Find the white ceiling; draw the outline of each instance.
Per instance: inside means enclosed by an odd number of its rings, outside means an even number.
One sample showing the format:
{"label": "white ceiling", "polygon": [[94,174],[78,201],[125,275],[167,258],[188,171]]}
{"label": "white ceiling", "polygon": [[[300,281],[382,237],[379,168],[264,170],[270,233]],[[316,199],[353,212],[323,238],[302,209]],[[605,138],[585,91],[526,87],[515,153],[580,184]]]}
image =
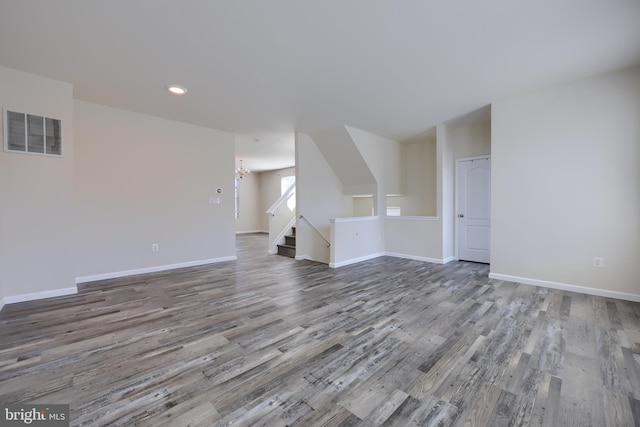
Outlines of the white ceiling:
{"label": "white ceiling", "polygon": [[[78,99],[238,133],[237,159],[244,158],[246,167],[256,170],[284,167],[293,164],[293,131],[311,133],[345,124],[393,139],[404,140],[453,117],[460,116],[506,96],[640,63],[640,2],[636,0],[396,0],[336,0],[314,1],[288,0],[124,0],[95,1],[77,0],[0,0],[0,65],[72,83]],[[172,82],[188,87],[189,93],[181,98],[169,95],[164,87]]]}

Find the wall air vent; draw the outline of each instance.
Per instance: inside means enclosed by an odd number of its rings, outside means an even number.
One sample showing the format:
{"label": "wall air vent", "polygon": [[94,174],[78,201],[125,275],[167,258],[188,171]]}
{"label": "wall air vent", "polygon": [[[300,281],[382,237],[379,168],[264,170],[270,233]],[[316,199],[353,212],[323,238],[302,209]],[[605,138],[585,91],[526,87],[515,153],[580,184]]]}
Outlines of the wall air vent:
{"label": "wall air vent", "polygon": [[12,152],[58,156],[62,156],[62,125],[60,120],[37,115],[5,110],[4,113],[4,150],[7,152]]}

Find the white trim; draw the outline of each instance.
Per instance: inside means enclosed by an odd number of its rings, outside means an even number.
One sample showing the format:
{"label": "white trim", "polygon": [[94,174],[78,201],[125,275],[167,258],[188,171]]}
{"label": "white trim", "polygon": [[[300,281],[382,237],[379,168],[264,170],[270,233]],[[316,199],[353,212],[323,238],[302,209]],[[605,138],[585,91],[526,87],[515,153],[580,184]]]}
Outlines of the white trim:
{"label": "white trim", "polygon": [[330,219],[330,223],[344,223],[353,222],[368,221],[372,221],[377,220],[380,218],[377,216],[369,216],[365,217],[350,217],[336,218]]}
{"label": "white trim", "polygon": [[86,276],[76,277],[76,284],[78,284],[102,280],[124,277],[134,275],[150,273],[188,267],[197,266],[221,262],[232,261],[237,260],[237,256],[228,256],[230,257],[225,257],[187,262],[137,269],[117,272]]}
{"label": "white trim", "polygon": [[636,302],[640,302],[640,295],[621,292],[581,286],[542,280],[495,273],[489,273],[489,278],[497,280],[501,280],[529,285],[543,287],[560,290],[580,293],[604,297],[631,301]]}
{"label": "white trim", "polygon": [[421,221],[436,221],[440,219],[438,216],[388,216],[384,218],[387,220],[402,220]]}
{"label": "white trim", "polygon": [[2,304],[10,304],[30,301],[55,297],[62,296],[77,294],[78,291],[76,286],[72,287],[53,290],[18,295],[12,296],[4,296]]}
{"label": "white trim", "polygon": [[454,257],[450,257],[443,259],[434,258],[417,256],[405,254],[390,252],[385,252],[385,255],[388,256],[399,258],[414,260],[418,261],[434,263],[439,264],[445,264],[452,261],[456,261]]}
{"label": "white trim", "polygon": [[5,304],[4,299],[5,298],[0,299],[0,311],[4,308]]}
{"label": "white trim", "polygon": [[246,230],[244,231],[236,231],[235,235],[244,234],[250,234],[261,233],[268,234],[268,231],[260,230]]}
{"label": "white trim", "polygon": [[274,240],[269,242],[269,253],[273,254],[277,254],[278,250],[277,246],[286,240],[285,237],[292,228],[296,226],[297,219],[295,215],[280,232],[274,239]]}
{"label": "white trim", "polygon": [[[398,258],[414,260],[418,261],[434,263],[439,264],[446,264],[453,261],[458,260],[454,257],[449,257],[442,259],[416,256],[405,254],[390,252],[382,252],[380,253],[372,254],[357,258],[355,258],[337,263],[330,263],[329,266],[331,268],[337,268],[352,264],[384,256],[388,256]],[[296,259],[304,259],[301,257],[296,257]]]}
{"label": "white trim", "polygon": [[469,161],[487,159],[491,159],[491,154],[487,154],[485,155],[475,156],[462,158],[458,158],[457,157],[456,162]]}
{"label": "white trim", "polygon": [[304,260],[315,261],[307,254],[305,255],[296,255],[294,259],[297,260]]}
{"label": "white trim", "polygon": [[[291,195],[296,189],[296,183],[294,178],[294,181],[289,187],[273,204],[265,213],[271,216],[275,216],[276,212],[280,206],[287,202]],[[281,177],[281,179],[283,178],[285,177]],[[294,177],[295,179],[295,174]]]}
{"label": "white trim", "polygon": [[384,251],[379,253],[371,254],[360,257],[347,260],[336,263],[329,263],[329,267],[332,268],[337,268],[356,263],[380,257],[385,255]]}

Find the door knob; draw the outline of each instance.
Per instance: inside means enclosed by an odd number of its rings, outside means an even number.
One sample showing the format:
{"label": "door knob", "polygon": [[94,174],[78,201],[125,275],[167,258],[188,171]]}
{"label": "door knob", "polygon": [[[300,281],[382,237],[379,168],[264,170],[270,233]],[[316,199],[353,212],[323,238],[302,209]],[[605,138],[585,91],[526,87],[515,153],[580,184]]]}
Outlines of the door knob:
{"label": "door knob", "polygon": [[464,218],[464,214],[459,214],[458,217],[460,218]]}

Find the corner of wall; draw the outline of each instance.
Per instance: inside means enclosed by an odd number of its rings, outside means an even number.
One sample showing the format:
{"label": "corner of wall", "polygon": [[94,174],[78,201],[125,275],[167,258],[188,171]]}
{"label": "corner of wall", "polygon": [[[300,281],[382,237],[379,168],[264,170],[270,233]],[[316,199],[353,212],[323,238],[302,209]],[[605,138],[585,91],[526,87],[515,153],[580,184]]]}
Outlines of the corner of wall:
{"label": "corner of wall", "polygon": [[[57,118],[62,121],[63,155],[54,158],[35,154],[0,152],[0,182],[12,182],[12,186],[3,186],[0,190],[1,209],[0,221],[3,225],[0,229],[0,285],[4,304],[8,304],[25,295],[38,295],[53,292],[72,284],[74,275],[73,242],[74,228],[74,189],[73,179],[75,146],[74,142],[73,89],[71,84],[0,66],[0,108],[12,108],[22,112]],[[32,268],[35,261],[39,268]]]}

